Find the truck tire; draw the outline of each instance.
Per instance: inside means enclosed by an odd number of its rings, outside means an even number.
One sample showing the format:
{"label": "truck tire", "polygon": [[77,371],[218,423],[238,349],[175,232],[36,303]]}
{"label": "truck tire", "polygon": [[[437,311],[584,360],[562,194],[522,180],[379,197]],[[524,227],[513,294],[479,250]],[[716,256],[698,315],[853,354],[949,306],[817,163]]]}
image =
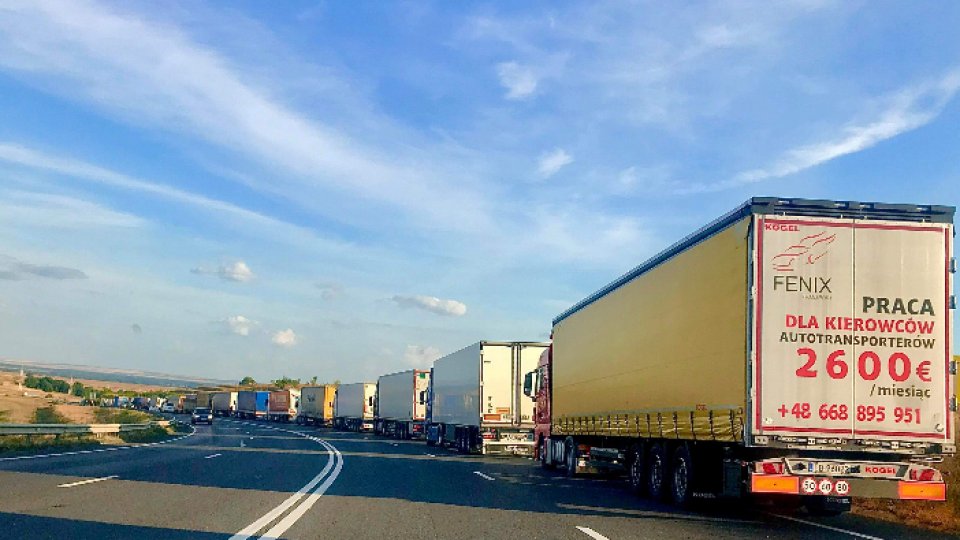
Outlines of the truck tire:
{"label": "truck tire", "polygon": [[538,451],[540,463],[542,468],[548,470],[552,470],[556,468],[552,460],[548,460],[547,451],[548,453],[549,442],[545,437],[541,437],[538,444]]}
{"label": "truck tire", "polygon": [[667,480],[667,465],[666,454],[663,446],[659,442],[651,445],[647,454],[646,479],[646,491],[650,498],[656,500],[661,500],[665,499],[667,492],[666,486]]}
{"label": "truck tire", "polygon": [[630,464],[628,470],[628,474],[631,491],[638,496],[642,496],[646,494],[646,457],[644,451],[644,443],[638,443],[629,450]]}
{"label": "truck tire", "polygon": [[678,507],[688,507],[692,500],[694,468],[691,452],[686,445],[681,445],[675,450],[671,468],[671,475],[670,488],[671,502]]}
{"label": "truck tire", "polygon": [[565,442],[565,473],[567,477],[574,477],[576,474],[577,463],[578,459],[576,442],[572,437],[568,437]]}

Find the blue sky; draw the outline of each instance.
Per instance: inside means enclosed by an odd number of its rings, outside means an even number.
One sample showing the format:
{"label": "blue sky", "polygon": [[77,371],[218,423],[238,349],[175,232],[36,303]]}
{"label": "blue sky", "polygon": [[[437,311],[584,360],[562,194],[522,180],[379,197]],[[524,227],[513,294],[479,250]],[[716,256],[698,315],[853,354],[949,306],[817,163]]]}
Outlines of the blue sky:
{"label": "blue sky", "polygon": [[133,368],[226,379],[296,377],[351,381],[414,367],[480,339],[545,340],[553,316],[656,252],[753,195],[956,205],[960,194],[960,103],[960,5],[941,2],[808,2],[167,2],[3,2],[0,14],[0,357]]}

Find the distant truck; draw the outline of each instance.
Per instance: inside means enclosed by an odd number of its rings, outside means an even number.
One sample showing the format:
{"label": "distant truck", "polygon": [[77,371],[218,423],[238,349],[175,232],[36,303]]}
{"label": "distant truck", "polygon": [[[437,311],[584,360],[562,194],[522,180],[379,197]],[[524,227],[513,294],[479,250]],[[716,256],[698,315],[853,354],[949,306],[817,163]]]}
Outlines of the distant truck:
{"label": "distant truck", "polygon": [[270,395],[270,391],[239,391],[237,398],[237,413],[240,418],[255,419],[262,419],[266,418]]}
{"label": "distant truck", "polygon": [[176,394],[168,397],[167,402],[173,405],[174,411],[176,413],[184,413],[184,406],[185,396],[181,394]]}
{"label": "distant truck", "polygon": [[296,389],[283,389],[285,390],[271,391],[268,404],[267,419],[273,421],[288,422],[296,418],[298,408],[301,395],[300,391]]}
{"label": "distant truck", "polygon": [[132,407],[139,410],[146,410],[148,407],[148,398],[143,396],[137,396],[132,399]]}
{"label": "distant truck", "polygon": [[334,407],[336,398],[337,386],[332,384],[302,387],[296,421],[299,425],[333,426],[334,418]]}
{"label": "distant truck", "polygon": [[378,379],[375,422],[375,433],[402,439],[423,438],[427,397],[430,380],[430,370],[408,370],[401,372],[382,376]]}
{"label": "distant truck", "polygon": [[353,383],[340,385],[336,392],[334,426],[335,428],[350,431],[372,431],[374,427],[374,412],[377,383]]}
{"label": "distant truck", "polygon": [[214,415],[224,417],[234,416],[238,409],[238,392],[224,391],[222,392],[216,392],[211,395],[210,406]]}
{"label": "distant truck", "polygon": [[953,207],[755,198],[660,253],[553,319],[553,346],[525,382],[525,391],[536,399],[537,456],[545,467],[565,467],[567,475],[596,471],[623,471],[636,492],[684,506],[695,497],[779,496],[803,501],[813,514],[837,514],[849,508],[851,497],[945,500],[946,488],[941,472],[927,465],[955,452],[953,416],[954,376],[950,342],[953,302]]}
{"label": "distant truck", "polygon": [[212,397],[215,392],[207,390],[199,390],[196,392],[197,400],[197,407],[211,408],[211,403]]}
{"label": "distant truck", "polygon": [[503,342],[481,341],[435,361],[431,382],[431,416],[427,431],[427,444],[432,445],[451,446],[464,453],[532,455],[534,446],[533,429],[533,403],[522,395],[521,382],[524,374],[535,369],[541,354],[550,344],[535,342]]}
{"label": "distant truck", "polygon": [[198,398],[197,394],[187,394],[183,396],[182,408],[182,412],[188,414],[192,413],[198,406]]}

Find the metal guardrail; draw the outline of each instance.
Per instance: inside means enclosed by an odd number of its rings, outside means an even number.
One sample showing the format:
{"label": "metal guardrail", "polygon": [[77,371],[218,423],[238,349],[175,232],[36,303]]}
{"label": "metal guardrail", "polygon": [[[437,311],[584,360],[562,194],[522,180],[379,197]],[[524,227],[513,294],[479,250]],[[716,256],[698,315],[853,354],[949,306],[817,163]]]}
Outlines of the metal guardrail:
{"label": "metal guardrail", "polygon": [[138,424],[90,424],[86,425],[80,424],[0,424],[0,436],[7,435],[55,435],[72,434],[76,435],[87,434],[114,434],[144,430],[156,426],[167,427],[172,422],[164,420]]}

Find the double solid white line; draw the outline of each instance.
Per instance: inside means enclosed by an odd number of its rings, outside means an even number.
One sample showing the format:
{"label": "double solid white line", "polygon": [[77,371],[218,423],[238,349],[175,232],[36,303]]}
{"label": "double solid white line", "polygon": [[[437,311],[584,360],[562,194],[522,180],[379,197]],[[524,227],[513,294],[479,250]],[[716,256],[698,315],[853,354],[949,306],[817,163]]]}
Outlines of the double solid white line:
{"label": "double solid white line", "polygon": [[318,443],[325,447],[328,451],[329,458],[324,468],[309,482],[280,504],[240,531],[232,536],[230,540],[243,540],[255,535],[262,529],[275,521],[292,507],[292,509],[259,538],[264,539],[274,539],[278,538],[303,516],[322,496],[338,477],[343,465],[343,459],[341,454],[334,446],[323,440],[294,431],[288,431]]}

